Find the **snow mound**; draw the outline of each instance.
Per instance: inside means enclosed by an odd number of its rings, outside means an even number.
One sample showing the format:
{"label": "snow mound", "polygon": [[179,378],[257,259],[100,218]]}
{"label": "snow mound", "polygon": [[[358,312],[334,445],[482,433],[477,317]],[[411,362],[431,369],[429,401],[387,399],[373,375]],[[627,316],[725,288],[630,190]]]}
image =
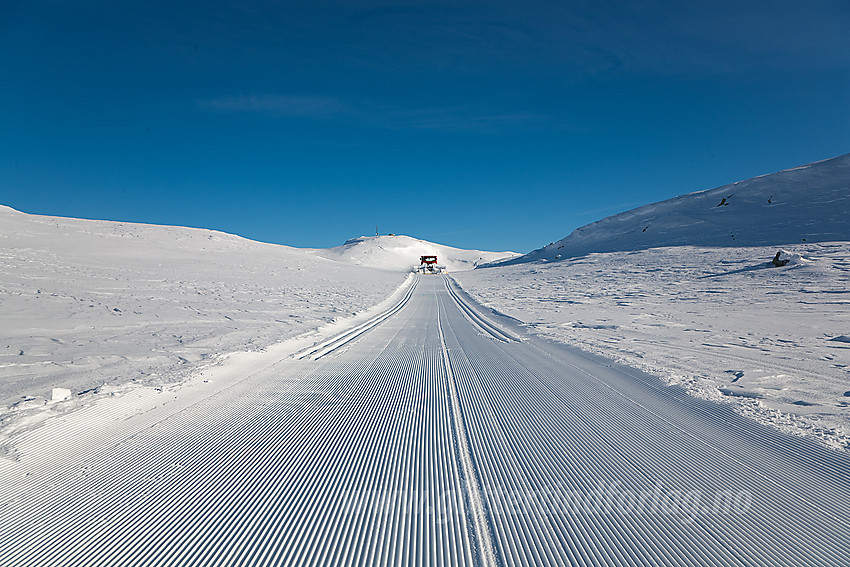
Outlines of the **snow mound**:
{"label": "snow mound", "polygon": [[799,254],[786,251],[787,250],[779,250],[771,261],[771,264],[776,267],[801,265],[810,262],[810,260],[805,258]]}
{"label": "snow mound", "polygon": [[524,263],[541,260],[550,261],[602,252],[630,251],[671,246],[766,246],[812,242],[847,241],[850,235],[850,154],[708,190],[687,194],[608,217],[577,229],[566,238],[522,256],[497,263],[501,265]]}
{"label": "snow mound", "polygon": [[465,250],[426,241],[403,235],[382,235],[380,236],[363,236],[349,240],[340,246],[327,249],[315,250],[316,254],[329,259],[363,266],[395,271],[409,271],[419,263],[420,255],[437,255],[439,265],[444,265],[450,271],[462,271],[472,269],[481,264],[520,256],[513,252],[492,252],[476,250]]}

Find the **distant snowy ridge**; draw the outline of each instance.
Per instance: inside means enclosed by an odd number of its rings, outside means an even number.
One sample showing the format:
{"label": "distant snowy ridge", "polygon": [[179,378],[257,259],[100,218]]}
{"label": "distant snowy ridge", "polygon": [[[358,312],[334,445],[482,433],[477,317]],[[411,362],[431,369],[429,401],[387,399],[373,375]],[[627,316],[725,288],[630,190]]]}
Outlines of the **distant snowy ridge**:
{"label": "distant snowy ridge", "polygon": [[563,239],[519,257],[496,263],[500,265],[516,264],[541,260],[550,261],[593,253],[638,250],[669,246],[765,246],[850,240],[850,154],[708,190],[687,194],[611,216],[579,228]]}
{"label": "distant snowy ridge", "polygon": [[334,260],[363,266],[396,271],[410,271],[412,267],[419,264],[420,255],[437,255],[439,264],[445,266],[450,271],[470,270],[481,264],[520,256],[513,252],[492,252],[476,250],[465,250],[426,241],[403,235],[382,235],[380,236],[363,236],[349,240],[340,246],[327,249],[315,250],[315,254]]}

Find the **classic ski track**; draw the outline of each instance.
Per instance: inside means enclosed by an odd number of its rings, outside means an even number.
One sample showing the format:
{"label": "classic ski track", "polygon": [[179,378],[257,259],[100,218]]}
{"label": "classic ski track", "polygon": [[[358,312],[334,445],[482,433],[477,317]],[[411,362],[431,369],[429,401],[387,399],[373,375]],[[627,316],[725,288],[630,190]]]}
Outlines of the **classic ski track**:
{"label": "classic ski track", "polygon": [[457,392],[457,388],[442,329],[440,307],[438,303],[437,308],[437,326],[444,365],[454,426],[453,433],[463,473],[463,478],[467,496],[466,501],[469,507],[469,513],[472,517],[476,540],[478,544],[479,556],[481,564],[488,567],[496,565],[494,550],[493,544],[488,523],[487,513],[484,508],[479,484],[480,478],[476,472],[472,457],[470,453],[467,434],[464,424],[464,419]]}
{"label": "classic ski track", "polygon": [[377,326],[403,308],[412,296],[415,290],[417,280],[414,280],[399,301],[382,312],[374,316],[365,322],[352,328],[346,330],[328,339],[310,347],[304,351],[293,356],[300,359],[309,358],[316,360],[336,350]]}
{"label": "classic ski track", "polygon": [[[420,276],[400,302],[355,329],[312,348],[304,359],[284,359],[104,450],[81,453],[75,465],[46,475],[16,499],[0,506],[0,566],[388,565],[764,565],[768,566],[845,565],[850,545],[850,458],[740,417],[731,408],[690,397],[682,389],[666,387],[653,377],[532,339],[518,341],[476,313],[442,276]],[[675,492],[729,490],[745,490],[753,499],[744,514],[606,509],[563,499],[564,495],[671,494]],[[619,492],[600,493],[602,485]]]}
{"label": "classic ski track", "polygon": [[488,335],[497,340],[504,342],[510,342],[519,341],[520,339],[507,332],[477,313],[460,298],[452,285],[453,281],[446,278],[445,281],[446,289],[450,296],[455,302],[457,306],[464,315],[471,323],[477,327],[486,335]]}

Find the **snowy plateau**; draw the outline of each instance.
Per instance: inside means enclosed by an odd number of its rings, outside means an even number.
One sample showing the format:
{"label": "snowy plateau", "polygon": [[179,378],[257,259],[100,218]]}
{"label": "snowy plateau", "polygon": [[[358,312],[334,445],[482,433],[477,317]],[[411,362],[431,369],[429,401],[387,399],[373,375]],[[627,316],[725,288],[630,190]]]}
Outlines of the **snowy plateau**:
{"label": "snowy plateau", "polygon": [[[298,249],[201,229],[39,216],[0,206],[0,565],[565,565],[845,565],[850,544],[850,163],[849,155],[655,203],[600,220],[529,254],[464,250],[397,235],[358,237],[330,249]],[[411,273],[421,255],[437,255],[449,275]]]}

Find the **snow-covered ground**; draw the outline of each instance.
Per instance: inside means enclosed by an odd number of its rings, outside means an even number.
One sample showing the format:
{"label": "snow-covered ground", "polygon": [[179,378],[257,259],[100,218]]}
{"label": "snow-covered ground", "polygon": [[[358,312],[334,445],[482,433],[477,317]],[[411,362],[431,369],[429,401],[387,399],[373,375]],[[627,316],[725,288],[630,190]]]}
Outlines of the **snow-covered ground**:
{"label": "snow-covered ground", "polygon": [[720,248],[672,247],[642,251],[592,254],[569,261],[546,264],[528,264],[477,270],[454,275],[464,289],[484,304],[524,322],[535,333],[591,351],[662,376],[671,383],[682,384],[701,397],[731,401],[746,414],[789,431],[815,436],[831,445],[850,448],[850,241],[793,246],[792,250],[805,258],[799,263],[774,268],[770,262],[778,249],[771,247]]}
{"label": "snow-covered ground", "polygon": [[[834,447],[850,448],[850,159],[848,155],[715,189],[686,195],[609,217],[581,228],[560,241],[500,266],[458,274],[456,278],[470,294],[489,306],[524,322],[535,332],[652,372],[703,397],[731,401],[744,413],[793,433],[813,436]],[[771,261],[781,249],[789,252],[787,265],[776,267]]]}
{"label": "snow-covered ground", "polygon": [[261,349],[364,310],[382,301],[406,279],[403,273],[359,267],[327,259],[312,251],[261,243],[210,230],[35,216],[0,207],[0,408],[15,406],[16,412],[41,407],[53,397],[53,388],[68,388],[75,399],[84,392],[105,392],[133,384],[152,386],[179,381],[198,368],[231,352]]}
{"label": "snow-covered ground", "polygon": [[77,565],[266,566],[270,565],[637,566],[693,567],[706,565],[845,566],[850,549],[850,457],[771,430],[717,405],[690,398],[679,389],[660,389],[655,378],[529,338],[515,341],[514,326],[497,323],[440,275],[410,276],[413,283],[387,311],[387,320],[350,342],[336,342],[315,356],[272,356],[259,365],[232,365],[230,380],[218,365],[178,390],[148,394],[148,411],[128,414],[126,399],[106,398],[19,435],[9,458],[0,458],[0,565],[14,567]]}

